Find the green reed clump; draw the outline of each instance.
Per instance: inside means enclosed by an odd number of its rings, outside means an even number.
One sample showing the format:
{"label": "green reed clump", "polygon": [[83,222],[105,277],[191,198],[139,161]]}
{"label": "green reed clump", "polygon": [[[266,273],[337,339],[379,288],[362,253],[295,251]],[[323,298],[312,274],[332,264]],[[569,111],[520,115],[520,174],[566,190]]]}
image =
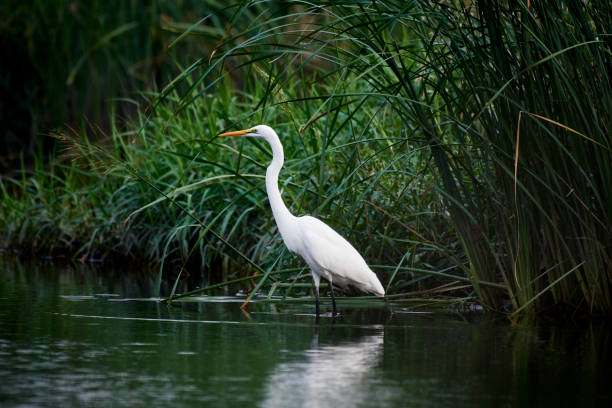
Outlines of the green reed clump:
{"label": "green reed clump", "polygon": [[[539,3],[527,8],[525,4],[515,3],[507,5],[484,1],[475,5],[459,2],[453,5],[435,7],[426,19],[426,28],[438,28],[437,42],[445,45],[428,48],[428,67],[436,66],[436,78],[456,77],[457,91],[450,91],[435,79],[432,86],[446,101],[445,107],[459,125],[447,140],[460,148],[446,156],[438,167],[448,166],[460,190],[454,194],[446,182],[443,187],[461,203],[453,215],[472,265],[474,280],[491,278],[493,271],[506,286],[507,294],[516,308],[545,311],[553,305],[557,311],[583,309],[593,313],[612,313],[612,261],[609,256],[612,240],[610,169],[612,142],[608,133],[612,91],[609,68],[611,61],[609,27],[610,10],[606,2],[561,2],[555,6]],[[500,297],[482,292],[482,297],[490,306],[500,305]],[[423,29],[421,38],[431,38]]]}

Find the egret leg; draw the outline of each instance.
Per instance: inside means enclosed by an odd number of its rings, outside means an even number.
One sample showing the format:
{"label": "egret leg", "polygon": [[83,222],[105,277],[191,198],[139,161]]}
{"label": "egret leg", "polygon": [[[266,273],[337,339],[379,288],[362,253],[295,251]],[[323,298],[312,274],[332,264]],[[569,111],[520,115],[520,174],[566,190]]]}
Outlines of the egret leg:
{"label": "egret leg", "polygon": [[315,296],[316,302],[315,300],[316,310],[316,323],[318,323],[319,319],[320,312],[319,299],[319,290],[317,286],[315,289]]}
{"label": "egret leg", "polygon": [[331,293],[332,305],[332,317],[335,317],[337,314],[336,304],[334,295],[333,286],[331,282],[329,284]]}
{"label": "egret leg", "polygon": [[312,270],[312,274],[315,287],[315,295],[316,303],[315,301],[316,309],[316,323],[318,323],[319,319],[320,312],[319,299],[319,294],[320,276]]}

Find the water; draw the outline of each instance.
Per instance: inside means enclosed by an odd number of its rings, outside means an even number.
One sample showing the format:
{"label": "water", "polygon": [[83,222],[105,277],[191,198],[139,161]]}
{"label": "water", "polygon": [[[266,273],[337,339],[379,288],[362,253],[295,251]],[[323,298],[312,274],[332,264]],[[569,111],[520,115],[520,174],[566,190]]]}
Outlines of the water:
{"label": "water", "polygon": [[335,324],[324,317],[315,329],[312,303],[277,305],[258,303],[249,305],[250,317],[240,312],[240,300],[230,296],[168,306],[144,298],[151,293],[152,283],[127,273],[98,272],[85,267],[55,268],[50,264],[26,266],[0,260],[0,406],[103,406],[352,407],[394,406],[403,407],[606,406],[612,399],[612,361],[609,347],[612,337],[609,325],[592,323],[584,326],[510,325],[504,320],[489,320],[478,314],[464,314],[402,306],[339,304],[342,314]]}

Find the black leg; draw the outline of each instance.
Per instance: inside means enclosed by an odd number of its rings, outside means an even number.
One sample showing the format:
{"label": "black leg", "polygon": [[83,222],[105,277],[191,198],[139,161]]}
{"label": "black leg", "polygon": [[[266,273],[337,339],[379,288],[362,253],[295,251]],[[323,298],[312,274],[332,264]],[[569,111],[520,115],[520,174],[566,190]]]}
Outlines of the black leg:
{"label": "black leg", "polygon": [[337,314],[336,304],[334,295],[333,286],[331,282],[329,284],[331,292],[332,306],[332,317],[335,317]]}
{"label": "black leg", "polygon": [[316,323],[318,323],[319,319],[320,310],[319,301],[319,292],[318,287],[315,288],[315,292],[316,304],[315,302],[316,308]]}

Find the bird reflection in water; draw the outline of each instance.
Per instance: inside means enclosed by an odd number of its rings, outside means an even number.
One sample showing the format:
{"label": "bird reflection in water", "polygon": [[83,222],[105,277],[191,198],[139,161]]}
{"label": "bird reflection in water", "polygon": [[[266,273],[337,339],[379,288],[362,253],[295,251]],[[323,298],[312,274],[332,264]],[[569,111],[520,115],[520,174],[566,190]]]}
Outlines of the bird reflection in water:
{"label": "bird reflection in water", "polygon": [[302,354],[303,358],[298,360],[280,363],[267,380],[265,396],[261,406],[270,407],[296,407],[300,406],[321,407],[356,406],[360,401],[364,401],[369,389],[368,385],[375,377],[375,370],[382,358],[383,350],[383,328],[373,334],[365,335],[352,341],[333,342],[325,344],[319,344],[319,334],[315,333],[312,346]]}

